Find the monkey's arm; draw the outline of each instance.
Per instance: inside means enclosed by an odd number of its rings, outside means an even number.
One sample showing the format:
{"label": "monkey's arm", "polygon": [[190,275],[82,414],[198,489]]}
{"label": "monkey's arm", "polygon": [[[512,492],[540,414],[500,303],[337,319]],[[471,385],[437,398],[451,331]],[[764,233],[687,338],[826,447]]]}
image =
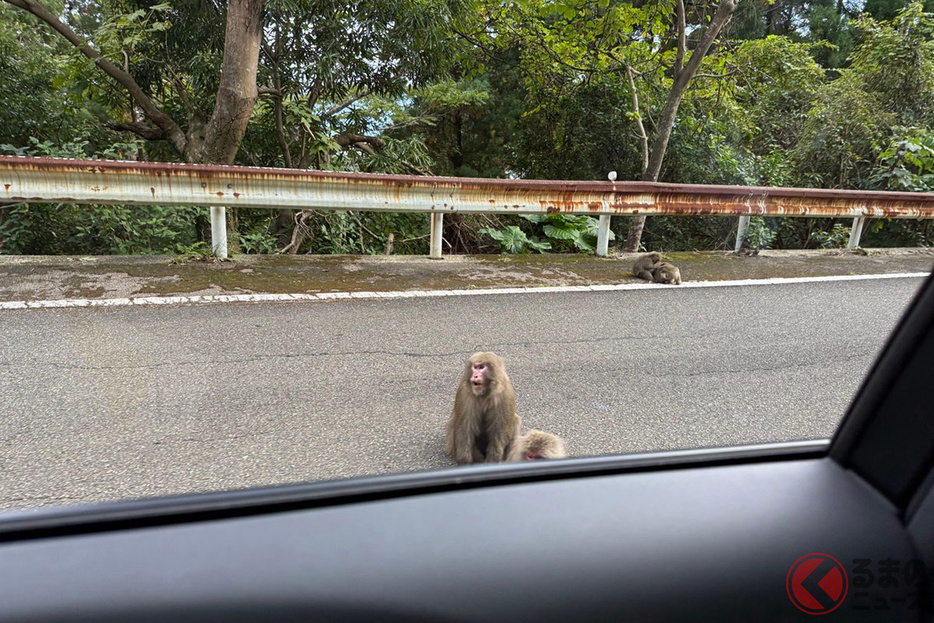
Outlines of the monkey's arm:
{"label": "monkey's arm", "polygon": [[487,431],[489,442],[487,447],[485,463],[503,462],[507,457],[507,451],[520,434],[521,418],[515,414],[515,395],[510,383],[503,391],[502,400],[495,405],[496,417],[488,416]]}
{"label": "monkey's arm", "polygon": [[479,461],[475,438],[468,421],[464,414],[464,401],[461,396],[464,388],[460,387],[456,396],[453,411],[447,425],[445,445],[445,454],[459,463],[470,463]]}
{"label": "monkey's arm", "polygon": [[489,444],[484,462],[489,463],[493,463],[504,462],[506,455],[506,448],[509,443],[501,439],[499,440],[493,439]]}

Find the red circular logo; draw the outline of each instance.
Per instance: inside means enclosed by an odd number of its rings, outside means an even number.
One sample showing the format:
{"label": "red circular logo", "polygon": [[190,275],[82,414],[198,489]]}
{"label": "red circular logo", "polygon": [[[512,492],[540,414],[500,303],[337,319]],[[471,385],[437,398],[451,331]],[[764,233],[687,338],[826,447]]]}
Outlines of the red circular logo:
{"label": "red circular logo", "polygon": [[846,597],[848,586],[847,574],[841,563],[831,556],[820,553],[810,553],[795,561],[789,570],[786,580],[786,586],[789,598],[796,607],[806,613],[816,615],[826,614],[836,609]]}

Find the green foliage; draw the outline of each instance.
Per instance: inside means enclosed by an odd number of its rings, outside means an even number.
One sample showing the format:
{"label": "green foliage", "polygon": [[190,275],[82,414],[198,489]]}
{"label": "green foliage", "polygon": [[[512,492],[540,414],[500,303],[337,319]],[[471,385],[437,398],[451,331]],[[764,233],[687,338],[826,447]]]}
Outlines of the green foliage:
{"label": "green foliage", "polygon": [[279,251],[276,238],[270,234],[264,231],[256,231],[248,233],[239,233],[240,251],[245,254],[274,254]]}
{"label": "green foliage", "polygon": [[862,248],[881,247],[929,247],[934,246],[934,221],[929,220],[917,221],[902,219],[874,219],[867,222],[861,237],[861,244]]}
{"label": "green foliage", "polygon": [[172,24],[170,17],[172,6],[167,3],[160,3],[126,12],[116,12],[106,16],[103,23],[97,28],[94,38],[95,43],[100,47],[100,51],[106,56],[117,57],[122,51],[139,47],[147,43],[152,46],[155,42],[153,37],[169,29]]}
{"label": "green foliage", "polygon": [[536,239],[527,237],[526,233],[516,226],[510,225],[501,230],[496,230],[492,228],[483,228],[478,231],[489,236],[500,243],[502,252],[513,254],[526,253],[531,250],[543,252],[551,248],[550,242],[541,242]]}
{"label": "green foliage", "polygon": [[890,129],[895,122],[895,116],[884,111],[880,98],[875,94],[861,89],[851,77],[851,72],[822,89],[802,128],[800,139],[794,150],[793,156],[801,183],[808,186],[845,188],[857,185],[856,181],[867,176],[874,165],[875,156],[885,143]]}
{"label": "green foliage", "polygon": [[[15,204],[0,212],[0,252],[14,254],[154,254],[173,253],[178,245],[192,244],[196,239],[196,219],[208,209],[191,206],[150,206],[47,204],[22,203]],[[30,136],[29,147],[17,148],[8,144],[0,145],[0,150],[22,155],[38,155],[58,157],[83,157],[91,149],[87,141],[81,140],[57,145],[50,141],[42,141]],[[126,143],[114,143],[100,155],[119,158],[137,148],[137,143],[133,141]]]}
{"label": "green foliage", "polygon": [[[696,250],[703,251],[728,249],[734,236],[736,219],[731,217],[709,216],[686,217],[674,216],[656,216],[647,220],[642,241],[644,250],[656,251],[677,250]],[[617,218],[612,220],[614,230],[624,235],[628,229],[628,218]]]}
{"label": "green foliage", "polygon": [[212,261],[216,259],[211,247],[208,243],[201,241],[189,244],[177,244],[174,251],[175,255],[172,263],[179,264],[196,261]]}
{"label": "green foliage", "polygon": [[[581,215],[544,214],[546,215],[525,215],[521,217],[529,222],[539,226],[541,233],[553,242],[556,250],[560,252],[579,251],[591,253],[595,251],[596,247],[599,222],[597,218]],[[610,230],[609,235],[609,241],[615,240],[615,234]]]}
{"label": "green foliage", "polygon": [[862,42],[855,49],[850,59],[853,79],[858,87],[875,95],[879,101],[881,109],[897,116],[901,124],[912,125],[930,121],[934,110],[934,22],[934,14],[924,13],[921,3],[911,3],[890,22],[878,22],[867,16],[859,20],[858,25],[862,32]]}
{"label": "green foliage", "polygon": [[518,126],[517,148],[515,152],[514,169],[520,176],[539,179],[605,179],[608,170],[617,170],[621,179],[638,179],[641,175],[641,152],[639,144],[631,136],[633,124],[627,114],[629,108],[625,106],[628,96],[622,80],[606,78],[598,85],[584,85],[551,98],[547,93],[530,95],[536,99],[547,100],[547,105],[538,105],[522,117]]}
{"label": "green foliage", "polygon": [[[866,0],[863,10],[877,20],[890,20],[894,18],[910,4],[911,0]],[[930,12],[934,11],[934,3],[930,0],[925,0],[923,4],[925,12]]]}
{"label": "green foliage", "polygon": [[844,248],[848,242],[851,228],[843,225],[839,223],[835,223],[830,231],[818,230],[811,233],[811,237],[821,248],[830,249]]}
{"label": "green foliage", "polygon": [[386,138],[384,146],[373,153],[355,150],[342,152],[332,162],[337,169],[370,172],[405,174],[412,174],[414,170],[427,170],[432,163],[422,136],[410,136],[403,139]]}
{"label": "green foliage", "polygon": [[174,253],[178,245],[195,243],[195,219],[205,208],[166,206],[123,206],[101,205],[78,206],[73,204],[17,204],[2,212],[0,219],[0,252],[12,254],[155,254]]}
{"label": "green foliage", "polygon": [[94,152],[115,139],[114,134],[98,122],[99,108],[87,100],[78,79],[70,69],[70,46],[64,39],[40,26],[37,20],[30,15],[0,1],[0,122],[0,143],[12,145],[17,149],[27,148],[32,140],[57,144],[86,141]]}
{"label": "green foliage", "polygon": [[864,37],[852,54],[850,68],[841,71],[841,77],[822,88],[802,127],[800,139],[794,150],[794,159],[802,183],[815,186],[852,188],[866,185],[882,150],[890,143],[897,126],[909,126],[930,123],[934,110],[934,43],[930,40],[934,29],[934,16],[922,12],[921,4],[911,4],[891,22],[878,22],[865,15],[857,22]]}
{"label": "green foliage", "polygon": [[815,58],[824,68],[838,68],[844,66],[855,44],[856,39],[853,30],[853,25],[848,15],[838,13],[837,8],[831,5],[812,4],[808,10],[808,20],[809,40],[813,42],[812,51]]}
{"label": "green foliage", "polygon": [[764,155],[756,157],[756,167],[759,173],[760,184],[767,186],[790,186],[794,184],[794,163],[789,152],[773,144],[768,146]]}
{"label": "green foliage", "polygon": [[897,140],[880,154],[875,174],[869,180],[869,187],[889,190],[897,190],[923,192],[930,192],[934,187],[934,135],[925,133],[914,138]]}
{"label": "green foliage", "polygon": [[737,105],[745,111],[749,122],[747,139],[753,151],[759,154],[767,154],[776,149],[788,149],[797,143],[808,112],[824,79],[824,70],[812,60],[809,46],[773,35],[761,40],[746,41],[738,47],[732,59],[739,72],[734,97]]}
{"label": "green foliage", "polygon": [[416,119],[431,120],[420,128],[433,164],[431,170],[437,174],[470,177],[505,177],[509,169],[515,166],[514,140],[523,110],[523,91],[518,85],[515,68],[503,64],[477,69],[474,77],[434,85],[416,92],[410,109]]}
{"label": "green foliage", "polygon": [[[651,138],[672,84],[674,3],[670,0],[624,3],[603,0],[341,0],[272,0],[267,4],[258,85],[266,87],[254,110],[236,161],[244,164],[408,174],[599,180],[615,169],[622,180],[642,177],[642,146],[635,121],[642,120]],[[723,45],[715,46],[683,98],[662,170],[662,179],[681,182],[934,191],[934,16],[899,0],[868,0],[868,16],[857,18],[853,5],[826,0],[741,0]],[[60,37],[26,13],[0,1],[0,151],[17,154],[152,160],[179,160],[168,141],[146,141],[109,129],[110,122],[140,120],[124,91]],[[48,5],[109,60],[128,70],[147,93],[186,130],[195,130],[214,107],[224,48],[225,5],[202,0],[124,1]],[[0,206],[0,253],[170,253],[197,245],[197,222],[207,209],[195,208],[16,204]],[[448,219],[445,235],[459,250],[481,248],[481,233],[506,251],[593,252],[598,221],[588,216],[544,215],[528,219],[489,217]],[[427,215],[320,211],[311,214],[301,253],[382,253],[392,233],[395,253],[427,253]],[[643,243],[650,249],[718,249],[730,247],[736,219],[721,217],[654,217],[647,222]],[[839,245],[846,228],[827,219],[753,219],[748,235],[753,246],[787,248]],[[287,243],[292,230],[271,211],[242,210],[237,239],[246,253],[273,253]],[[932,244],[931,223],[873,220],[864,234],[864,245]],[[715,7],[711,2],[688,6],[688,54]],[[630,219],[614,218],[613,231],[622,235]],[[634,94],[624,68],[634,69]],[[347,142],[354,133],[369,140]]]}
{"label": "green foliage", "polygon": [[750,185],[758,182],[754,157],[740,146],[742,138],[739,132],[721,119],[704,120],[687,117],[678,126],[672,137],[663,170],[663,177],[685,183]]}
{"label": "green foliage", "polygon": [[746,232],[746,241],[752,249],[758,250],[771,248],[776,235],[766,224],[763,218],[754,216],[749,219],[748,228]]}

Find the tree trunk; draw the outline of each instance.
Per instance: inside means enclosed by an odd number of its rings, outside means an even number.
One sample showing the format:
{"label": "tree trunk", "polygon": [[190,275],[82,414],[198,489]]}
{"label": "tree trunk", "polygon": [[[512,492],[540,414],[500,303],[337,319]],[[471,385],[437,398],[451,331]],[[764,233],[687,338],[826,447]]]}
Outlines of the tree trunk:
{"label": "tree trunk", "polygon": [[[229,0],[227,11],[224,57],[214,111],[209,122],[203,128],[197,113],[193,113],[188,125],[188,133],[183,133],[179,125],[154,102],[136,82],[132,75],[109,61],[36,0],[4,0],[10,4],[31,13],[47,24],[66,39],[85,56],[96,63],[100,69],[127,90],[155,128],[136,121],[112,124],[116,129],[133,132],[150,140],[169,139],[186,161],[201,164],[233,164],[258,96],[256,80],[260,47],[263,38],[262,17],[266,0]],[[237,218],[235,209],[230,209],[227,217],[229,249],[235,254],[239,249],[236,226]]]}
{"label": "tree trunk", "polygon": [[258,97],[256,79],[260,47],[263,35],[262,26],[262,15],[266,0],[231,0],[228,4],[224,56],[214,112],[205,129],[205,140],[200,154],[193,154],[193,161],[201,163],[233,164],[236,154]]}
{"label": "tree trunk", "polygon": [[[191,160],[198,163],[233,164],[258,97],[258,89],[256,81],[260,48],[263,36],[262,21],[265,0],[229,0],[227,15],[224,54],[214,112],[204,131],[204,140],[198,153],[191,154]],[[228,251],[232,254],[239,252],[236,208],[230,207],[227,215]]]}
{"label": "tree trunk", "polygon": [[274,211],[276,216],[275,225],[275,229],[278,245],[281,248],[289,244],[292,236],[292,231],[295,225],[295,218],[292,210],[288,209],[279,209]]}
{"label": "tree trunk", "polygon": [[[668,99],[660,117],[658,125],[658,132],[651,148],[648,165],[643,174],[642,181],[657,182],[680,104],[687,88],[719,32],[729,21],[736,7],[736,0],[722,0],[710,22],[702,35],[687,64],[681,69],[677,66],[680,61],[675,65],[675,76]],[[645,223],[645,216],[636,216],[632,221],[625,245],[625,252],[638,252]],[[684,46],[683,29],[683,5],[679,4],[678,10],[679,28],[679,47]],[[683,58],[680,48],[678,58]]]}

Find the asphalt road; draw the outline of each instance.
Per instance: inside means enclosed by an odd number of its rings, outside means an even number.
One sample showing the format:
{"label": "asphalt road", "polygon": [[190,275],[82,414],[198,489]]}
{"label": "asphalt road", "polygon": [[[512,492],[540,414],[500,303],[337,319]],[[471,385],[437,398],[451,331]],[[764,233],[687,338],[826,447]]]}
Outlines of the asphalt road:
{"label": "asphalt road", "polygon": [[526,427],[544,428],[565,437],[572,455],[600,454],[816,438],[832,434],[859,383],[922,279],[898,279],[742,287],[297,303],[0,311],[0,509],[221,489],[450,466],[442,453],[443,431],[464,359],[475,350],[493,350],[505,358]]}

